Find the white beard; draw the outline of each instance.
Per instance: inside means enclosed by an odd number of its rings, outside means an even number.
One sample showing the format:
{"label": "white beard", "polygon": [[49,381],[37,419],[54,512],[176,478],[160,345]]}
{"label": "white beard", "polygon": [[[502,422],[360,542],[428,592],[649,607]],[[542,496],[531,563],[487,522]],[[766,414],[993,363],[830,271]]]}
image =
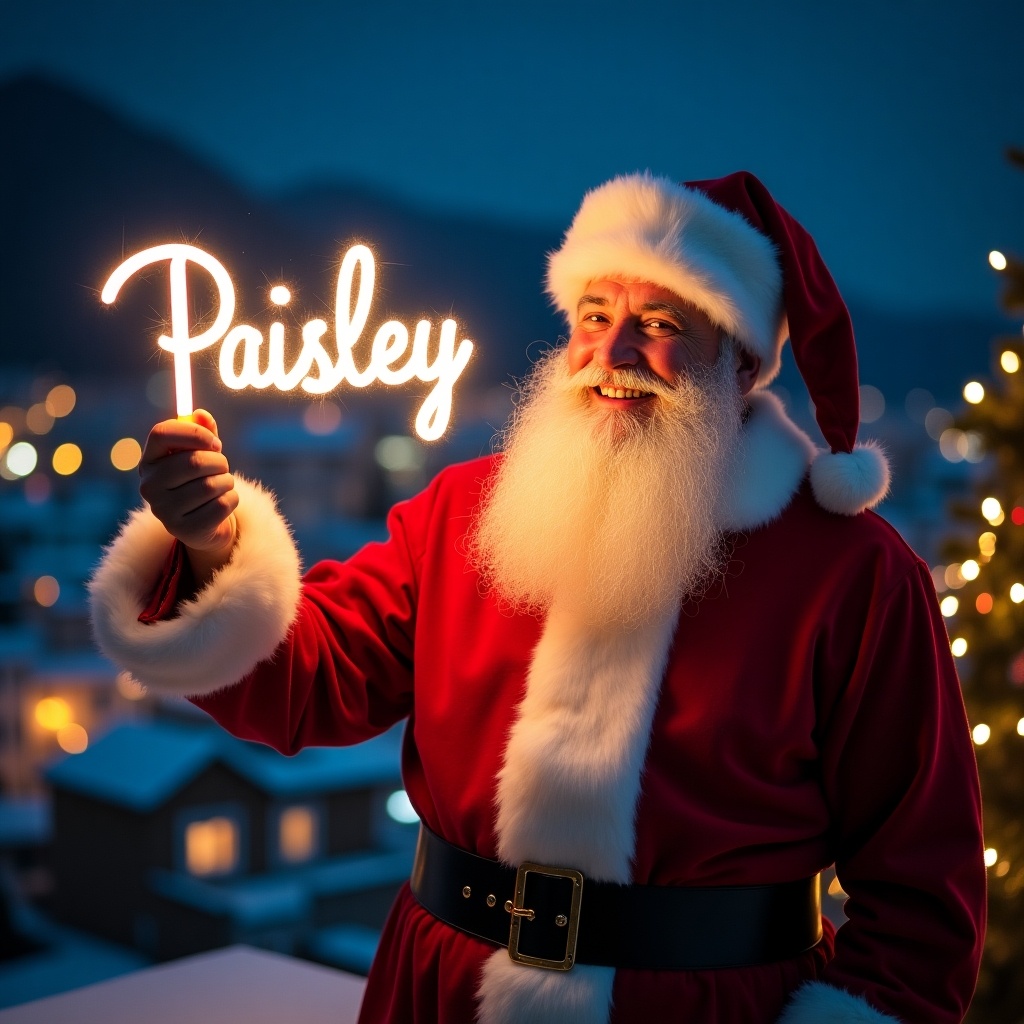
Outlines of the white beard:
{"label": "white beard", "polygon": [[[733,343],[725,341],[715,367],[668,384],[645,371],[587,368],[573,375],[566,370],[564,349],[556,349],[537,365],[524,386],[523,398],[504,440],[505,457],[485,498],[469,543],[473,562],[498,597],[517,611],[545,613],[555,601],[585,622],[634,628],[677,607],[684,596],[697,596],[721,567],[721,498],[741,428],[743,402],[736,383]],[[588,390],[600,383],[656,393],[640,412],[593,407]]]}

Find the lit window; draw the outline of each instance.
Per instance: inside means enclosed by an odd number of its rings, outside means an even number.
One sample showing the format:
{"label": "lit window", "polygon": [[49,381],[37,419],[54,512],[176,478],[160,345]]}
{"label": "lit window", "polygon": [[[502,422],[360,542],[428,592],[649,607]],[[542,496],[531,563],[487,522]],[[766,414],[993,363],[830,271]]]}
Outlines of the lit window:
{"label": "lit window", "polygon": [[300,863],[310,859],[317,853],[318,837],[318,815],[314,809],[305,805],[296,805],[287,808],[281,813],[279,821],[279,853],[282,860],[288,863]]}
{"label": "lit window", "polygon": [[197,876],[208,876],[228,874],[238,866],[240,846],[238,824],[228,817],[219,816],[188,823],[185,829],[185,858],[188,871]]}

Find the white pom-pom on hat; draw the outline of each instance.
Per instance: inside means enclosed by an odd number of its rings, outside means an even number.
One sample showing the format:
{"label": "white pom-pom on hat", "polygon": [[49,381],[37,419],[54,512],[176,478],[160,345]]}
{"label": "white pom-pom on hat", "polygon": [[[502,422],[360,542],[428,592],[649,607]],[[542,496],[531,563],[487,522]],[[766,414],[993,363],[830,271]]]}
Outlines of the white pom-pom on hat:
{"label": "white pom-pom on hat", "polygon": [[852,452],[838,452],[820,451],[813,459],[810,470],[810,482],[817,502],[824,508],[837,514],[854,515],[877,504],[885,497],[890,485],[890,473],[887,460],[877,443],[870,441],[857,444]]}

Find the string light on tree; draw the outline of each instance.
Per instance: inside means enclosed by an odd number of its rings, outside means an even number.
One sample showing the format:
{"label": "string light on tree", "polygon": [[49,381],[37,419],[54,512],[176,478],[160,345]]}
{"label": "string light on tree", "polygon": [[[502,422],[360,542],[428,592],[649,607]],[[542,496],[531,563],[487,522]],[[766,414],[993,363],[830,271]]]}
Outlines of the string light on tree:
{"label": "string light on tree", "polygon": [[[943,420],[941,430],[976,436],[985,458],[971,475],[964,475],[963,491],[950,500],[950,535],[942,551],[945,568],[941,583],[956,591],[955,629],[950,642],[960,675],[981,777],[985,834],[989,842],[983,858],[989,872],[989,929],[971,1019],[999,1024],[1018,1024],[1024,1000],[1024,932],[1019,924],[1024,918],[1024,793],[1024,475],[1024,347],[1019,323],[1024,310],[1024,261],[993,248],[987,262],[999,275],[1004,311],[1017,322],[1012,335],[994,339],[989,366],[979,360],[963,393],[963,403],[952,421]],[[1011,150],[1011,162],[1024,171],[1024,150]],[[948,440],[943,455],[955,454],[953,440]]]}

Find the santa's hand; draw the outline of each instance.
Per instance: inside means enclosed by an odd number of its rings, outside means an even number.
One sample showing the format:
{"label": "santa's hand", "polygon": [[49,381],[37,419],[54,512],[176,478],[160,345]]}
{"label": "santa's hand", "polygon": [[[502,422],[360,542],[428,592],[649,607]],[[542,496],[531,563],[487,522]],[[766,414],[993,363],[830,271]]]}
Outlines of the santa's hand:
{"label": "santa's hand", "polygon": [[172,536],[184,543],[199,585],[205,583],[213,572],[229,559],[236,537],[235,509],[239,500],[213,417],[204,410],[196,410],[190,419],[165,420],[154,427],[149,436],[140,464],[140,492],[154,514]]}

